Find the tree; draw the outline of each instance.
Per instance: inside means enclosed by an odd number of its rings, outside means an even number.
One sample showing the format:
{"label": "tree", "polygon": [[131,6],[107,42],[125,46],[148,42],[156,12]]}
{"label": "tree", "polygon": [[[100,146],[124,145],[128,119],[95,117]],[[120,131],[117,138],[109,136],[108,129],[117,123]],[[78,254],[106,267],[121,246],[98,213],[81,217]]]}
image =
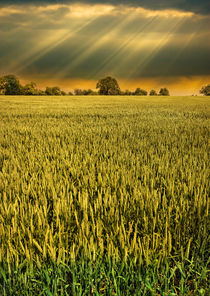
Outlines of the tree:
{"label": "tree", "polygon": [[88,95],[94,96],[98,95],[98,92],[96,91],[91,90],[91,93]]}
{"label": "tree", "polygon": [[39,90],[37,88],[35,83],[34,82],[30,82],[32,83],[26,84],[23,88],[23,94],[26,95],[37,95],[39,94]]}
{"label": "tree", "polygon": [[0,93],[1,95],[5,94],[5,82],[4,77],[0,77]]}
{"label": "tree", "polygon": [[123,93],[123,91],[121,91],[121,95],[129,96],[133,94],[132,93],[130,90],[126,89]]}
{"label": "tree", "polygon": [[37,95],[42,96],[46,95],[45,91],[38,89],[38,91]]}
{"label": "tree", "polygon": [[151,90],[149,94],[151,96],[157,96],[158,95],[156,91],[155,90]]}
{"label": "tree", "polygon": [[121,91],[120,92],[120,88],[116,79],[109,76],[105,78],[99,80],[96,86],[97,89],[99,89],[99,94],[102,95],[120,95]]}
{"label": "tree", "polygon": [[159,95],[162,96],[170,96],[169,90],[166,88],[161,88],[159,92]]}
{"label": "tree", "polygon": [[50,96],[54,95],[52,93],[52,88],[50,87],[46,87],[45,94],[48,95],[52,95]]}
{"label": "tree", "polygon": [[82,93],[84,95],[97,95],[97,92],[94,91],[90,89],[86,90],[83,90]]}
{"label": "tree", "polygon": [[206,96],[210,96],[210,84],[207,85],[202,87],[200,91],[200,93]]}
{"label": "tree", "polygon": [[46,95],[54,96],[58,96],[62,95],[62,92],[58,86],[54,86],[56,87],[46,87],[45,94],[46,92]]}
{"label": "tree", "polygon": [[141,96],[146,96],[147,95],[147,91],[140,88],[136,88],[135,93],[134,91],[134,95]]}
{"label": "tree", "polygon": [[79,96],[83,95],[83,90],[81,89],[74,89],[74,94]]}
{"label": "tree", "polygon": [[58,96],[62,95],[61,90],[58,86],[54,86],[56,87],[52,87],[52,93],[54,96]]}
{"label": "tree", "polygon": [[0,78],[0,92],[1,94],[10,95],[18,95],[22,94],[22,90],[23,88],[20,83],[18,79],[15,75],[7,75]]}

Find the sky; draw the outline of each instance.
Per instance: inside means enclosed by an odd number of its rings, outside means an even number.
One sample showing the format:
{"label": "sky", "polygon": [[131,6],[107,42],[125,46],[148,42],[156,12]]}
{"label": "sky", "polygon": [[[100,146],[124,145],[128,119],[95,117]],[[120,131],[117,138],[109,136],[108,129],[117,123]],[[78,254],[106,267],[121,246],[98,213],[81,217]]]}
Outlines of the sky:
{"label": "sky", "polygon": [[0,0],[0,76],[8,74],[16,74],[24,84],[34,80],[41,89],[47,86],[58,86],[67,91],[77,88],[85,89],[90,88],[95,89],[97,80],[111,75],[117,79],[122,90],[140,87],[147,90],[154,89],[158,91],[161,87],[168,87],[172,95],[187,95],[198,94],[202,85],[210,84],[210,0],[110,0],[106,1],[100,0],[91,1],[87,0],[80,1],[62,0]]}

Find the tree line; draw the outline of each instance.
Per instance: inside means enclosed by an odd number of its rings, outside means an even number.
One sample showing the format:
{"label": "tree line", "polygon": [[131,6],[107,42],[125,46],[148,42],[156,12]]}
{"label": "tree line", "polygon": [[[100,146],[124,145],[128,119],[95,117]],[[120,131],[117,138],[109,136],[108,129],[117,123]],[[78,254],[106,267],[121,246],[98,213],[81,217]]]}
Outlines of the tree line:
{"label": "tree line", "polygon": [[[49,87],[47,86],[45,90],[38,89],[36,83],[31,82],[23,86],[15,75],[8,75],[0,77],[0,95],[28,95],[33,96],[40,95],[57,96],[74,95],[78,96],[85,95],[124,95],[128,96],[131,95],[141,96],[139,95],[145,96],[149,93],[142,88],[138,88],[134,91],[127,90],[123,91],[120,88],[118,83],[116,79],[109,76],[105,78],[101,79],[97,82],[96,87],[97,91],[90,89],[76,89],[72,92],[66,92],[62,90],[59,86]],[[158,95],[170,95],[167,88],[161,88],[158,94],[154,89],[150,91],[149,95],[153,96]]]}
{"label": "tree line", "polygon": [[[115,78],[109,76],[105,78],[99,80],[96,85],[96,89],[99,91],[95,91],[91,89],[74,89],[74,92],[66,92],[62,90],[58,86],[50,87],[47,86],[45,90],[38,89],[36,83],[32,82],[25,85],[21,85],[19,79],[14,75],[7,75],[0,77],[0,95],[43,95],[54,96],[77,95],[110,95],[124,95],[128,96],[132,95],[137,96],[147,96],[148,94],[151,96],[169,96],[170,94],[168,88],[161,88],[157,93],[153,88],[149,93],[145,90],[139,87],[134,91],[127,90],[123,91],[121,90],[117,81]],[[210,94],[210,84],[201,88],[200,93],[209,96]]]}

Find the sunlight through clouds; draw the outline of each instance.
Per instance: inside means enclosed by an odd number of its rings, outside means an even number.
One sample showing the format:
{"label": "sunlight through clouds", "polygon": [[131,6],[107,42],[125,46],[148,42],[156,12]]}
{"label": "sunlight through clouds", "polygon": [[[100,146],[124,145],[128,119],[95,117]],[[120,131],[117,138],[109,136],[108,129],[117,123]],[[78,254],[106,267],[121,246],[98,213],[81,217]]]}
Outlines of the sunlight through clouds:
{"label": "sunlight through clouds", "polygon": [[[123,68],[127,68],[127,77],[128,79],[134,75],[136,71],[143,74],[143,70],[146,64],[148,64],[153,57],[173,38],[174,32],[176,32],[177,28],[183,24],[184,20],[183,18],[173,18],[168,25],[165,20],[158,16],[159,15],[154,14],[151,18],[149,22],[145,22],[140,28],[136,28],[137,30],[135,33],[130,35],[126,42],[121,41],[124,44],[120,44],[119,48],[116,54],[120,55],[121,62],[117,63],[111,66],[114,72],[118,75],[123,72]],[[100,68],[97,74],[102,73],[104,68],[110,67],[110,64],[112,64],[114,56],[112,55],[108,57]],[[129,52],[126,59],[123,59],[122,56]],[[164,34],[163,31],[163,27],[168,29],[164,29]],[[131,70],[131,65],[133,65]],[[158,32],[161,31],[161,33]]]}
{"label": "sunlight through clouds", "polygon": [[84,24],[84,22],[74,30],[73,29],[69,31],[65,30],[64,32],[58,32],[54,35],[50,36],[52,37],[52,40],[51,41],[49,37],[47,44],[42,48],[39,47],[36,53],[32,53],[28,59],[22,62],[23,66],[19,68],[17,68],[17,72],[20,72],[25,68],[29,66],[35,62],[35,61],[48,54],[48,53],[67,40],[67,39],[72,38],[77,34],[95,19],[93,16],[90,20],[89,18]]}
{"label": "sunlight through clouds", "polygon": [[[210,61],[209,52],[210,52],[209,31],[208,27],[209,21],[209,16],[187,10],[183,11],[177,10],[173,7],[165,9],[152,9],[135,5],[117,5],[102,3],[69,3],[64,1],[59,4],[52,4],[48,1],[34,5],[32,1],[24,1],[29,4],[9,5],[0,6],[0,36],[1,40],[0,53],[1,57],[0,64],[1,74],[13,73],[24,79],[41,78],[48,81],[50,77],[54,81],[66,81],[74,79],[80,81],[94,81],[106,75],[112,75],[124,81],[131,82],[146,78],[157,79],[158,76],[175,77],[210,75],[208,65]],[[199,60],[195,56],[199,56]]]}
{"label": "sunlight through clouds", "polygon": [[129,77],[135,77],[135,73],[142,74],[143,76],[145,66],[148,65],[155,55],[157,55],[160,50],[171,41],[177,29],[184,21],[185,20],[179,18],[169,23],[166,30],[164,33],[160,34],[154,38],[153,35],[147,37],[146,35],[144,38],[144,42],[146,43],[148,42],[147,46],[147,50],[146,54],[144,54],[143,58],[137,63],[135,68],[129,73]]}
{"label": "sunlight through clouds", "polygon": [[108,27],[106,27],[104,31],[100,31],[98,35],[94,36],[96,37],[94,43],[89,47],[84,49],[84,51],[77,56],[68,66],[61,70],[64,75],[66,71],[70,71],[74,70],[76,66],[89,57],[100,48],[102,48],[105,44],[111,40],[117,40],[119,31],[123,29],[128,23],[132,21],[133,17],[133,14],[130,14],[123,18],[124,19],[120,22],[115,20],[115,21],[110,23]]}

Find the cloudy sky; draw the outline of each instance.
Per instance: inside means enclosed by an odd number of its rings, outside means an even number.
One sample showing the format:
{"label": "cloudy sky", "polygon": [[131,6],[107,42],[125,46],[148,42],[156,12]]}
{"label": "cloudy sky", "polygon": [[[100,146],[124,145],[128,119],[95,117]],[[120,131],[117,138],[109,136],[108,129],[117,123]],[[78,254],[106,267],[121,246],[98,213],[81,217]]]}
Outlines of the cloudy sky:
{"label": "cloudy sky", "polygon": [[43,0],[0,0],[0,76],[11,73],[17,75],[23,83],[30,81],[35,81],[39,87],[59,85],[65,90],[71,90],[75,88],[94,88],[98,79],[111,75],[118,79],[121,89],[140,87],[149,90],[153,88],[157,90],[161,87],[168,87],[172,94],[197,94],[201,86],[210,83],[210,9],[209,0],[112,0],[105,1],[101,0],[90,1],[52,0],[47,1]]}

